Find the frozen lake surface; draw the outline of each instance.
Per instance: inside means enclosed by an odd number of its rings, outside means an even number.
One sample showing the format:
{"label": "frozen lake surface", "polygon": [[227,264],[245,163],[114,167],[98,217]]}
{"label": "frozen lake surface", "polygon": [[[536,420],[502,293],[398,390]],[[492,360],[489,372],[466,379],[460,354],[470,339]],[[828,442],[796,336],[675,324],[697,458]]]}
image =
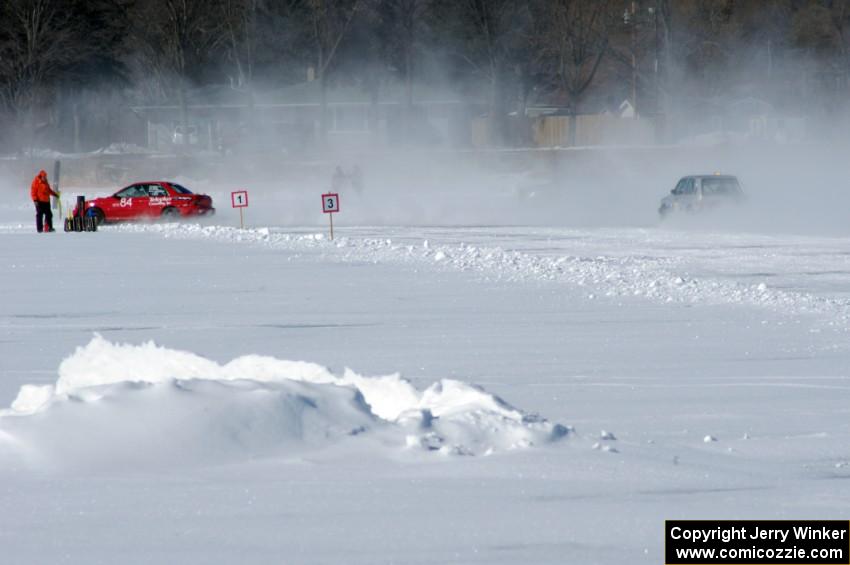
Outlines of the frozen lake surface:
{"label": "frozen lake surface", "polygon": [[[1,224],[0,406],[11,407],[22,385],[58,385],[49,403],[30,396],[27,411],[0,415],[0,540],[9,562],[354,563],[661,563],[664,518],[846,519],[850,496],[850,239],[666,229],[456,228],[341,228],[334,243],[318,230],[272,227],[240,231],[208,223],[106,227],[96,234],[39,234],[15,221]],[[423,407],[422,392],[447,379],[460,383],[461,394],[426,404],[438,421],[411,429],[397,417],[376,420],[355,394],[393,372],[405,378],[404,401],[377,387],[384,406]],[[569,431],[561,435],[523,431],[542,423]],[[309,372],[284,360],[314,362]],[[246,356],[264,356],[264,362],[244,365]],[[366,381],[346,381],[346,367]],[[237,376],[225,369],[241,359]],[[429,449],[452,444],[471,449]]]}

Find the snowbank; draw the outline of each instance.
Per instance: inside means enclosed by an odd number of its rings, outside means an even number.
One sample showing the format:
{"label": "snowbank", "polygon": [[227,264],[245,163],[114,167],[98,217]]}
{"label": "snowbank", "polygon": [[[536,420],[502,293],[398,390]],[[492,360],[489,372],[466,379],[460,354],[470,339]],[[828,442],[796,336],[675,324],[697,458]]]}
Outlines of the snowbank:
{"label": "snowbank", "polygon": [[155,232],[167,238],[198,239],[266,245],[275,248],[297,251],[316,249],[326,252],[330,258],[361,262],[386,261],[423,264],[433,268],[473,271],[508,280],[552,281],[569,284],[591,291],[588,297],[640,297],[663,303],[706,304],[741,304],[765,308],[791,315],[814,314],[824,316],[831,325],[850,326],[850,299],[826,297],[804,292],[772,287],[762,282],[744,282],[718,277],[701,278],[689,275],[679,256],[615,255],[555,255],[505,249],[498,247],[460,243],[429,243],[429,239],[397,241],[387,238],[363,237],[342,237],[332,242],[320,233],[293,234],[276,232],[268,228],[240,229],[220,225],[172,224],[123,225],[115,229],[133,232]]}
{"label": "snowbank", "polygon": [[476,386],[454,380],[442,380],[421,391],[398,375],[366,377],[347,370],[341,378],[319,365],[256,355],[243,356],[223,365],[188,352],[167,349],[150,342],[141,345],[115,344],[97,336],[61,363],[56,385],[24,385],[10,408],[0,413],[0,450],[22,456],[35,465],[67,467],[113,464],[142,466],[232,460],[238,458],[296,454],[321,449],[351,438],[366,449],[419,449],[447,454],[479,455],[549,443],[567,435],[567,428],[521,411]]}

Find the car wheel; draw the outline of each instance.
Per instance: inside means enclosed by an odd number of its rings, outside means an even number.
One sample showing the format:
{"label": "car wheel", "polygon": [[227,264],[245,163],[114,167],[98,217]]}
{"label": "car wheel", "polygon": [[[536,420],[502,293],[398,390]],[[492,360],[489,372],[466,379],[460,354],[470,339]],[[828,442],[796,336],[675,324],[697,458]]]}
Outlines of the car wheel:
{"label": "car wheel", "polygon": [[172,207],[167,207],[162,210],[161,216],[164,220],[169,221],[177,221],[180,217],[180,213],[176,208]]}
{"label": "car wheel", "polygon": [[87,211],[87,215],[93,218],[97,225],[102,225],[105,221],[105,214],[101,209],[97,208],[92,208]]}

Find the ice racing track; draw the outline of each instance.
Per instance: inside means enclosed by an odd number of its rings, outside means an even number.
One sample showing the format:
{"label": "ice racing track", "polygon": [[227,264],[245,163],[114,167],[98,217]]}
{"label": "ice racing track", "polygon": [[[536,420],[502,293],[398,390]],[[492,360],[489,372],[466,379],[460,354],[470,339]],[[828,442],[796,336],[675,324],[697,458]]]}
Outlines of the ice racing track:
{"label": "ice racing track", "polygon": [[[62,428],[81,432],[59,436],[54,425],[22,427],[32,415],[0,415],[0,529],[4,558],[14,562],[152,562],[211,563],[246,562],[337,563],[661,563],[664,518],[847,518],[850,494],[850,239],[649,229],[463,228],[348,228],[332,243],[315,229],[268,228],[245,230],[194,224],[106,226],[97,234],[36,234],[15,223],[0,227],[0,289],[0,406],[10,407],[20,387],[107,374],[115,381],[69,396],[39,419],[61,415]],[[347,433],[372,424],[356,395],[325,397],[314,379],[347,379],[346,367],[360,375],[402,374],[416,394],[445,379],[481,386],[480,406],[507,410],[492,397],[516,407],[523,425],[555,421],[570,432],[549,443],[550,434],[511,436],[493,451],[429,449],[428,439],[401,444],[380,423],[375,434]],[[144,344],[155,341],[167,371],[224,371],[233,360],[251,360],[235,382],[131,384],[153,365]],[[273,435],[293,419],[268,420],[283,405],[294,418],[305,412],[291,398],[313,398],[333,416],[320,422],[346,431],[344,441],[312,441],[309,433]],[[315,362],[291,368],[310,383],[255,385],[284,360]],[[497,434],[506,422],[467,415],[465,400],[442,411]],[[450,425],[439,440],[479,446],[494,439]],[[139,417],[166,424],[159,442],[139,443]],[[93,421],[108,428],[111,453],[83,440]],[[240,415],[238,435],[214,416],[235,405]],[[96,333],[110,346],[82,350]]]}

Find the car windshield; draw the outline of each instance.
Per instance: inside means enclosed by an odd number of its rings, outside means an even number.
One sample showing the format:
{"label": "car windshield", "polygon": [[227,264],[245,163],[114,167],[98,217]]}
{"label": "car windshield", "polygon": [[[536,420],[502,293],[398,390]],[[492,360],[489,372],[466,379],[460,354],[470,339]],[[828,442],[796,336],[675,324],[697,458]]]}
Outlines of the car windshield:
{"label": "car windshield", "polygon": [[178,184],[171,182],[170,184],[175,191],[181,194],[193,194],[191,191],[184,187]]}
{"label": "car windshield", "polygon": [[735,178],[723,177],[718,178],[705,178],[702,182],[703,194],[727,195],[736,195],[740,193],[740,188],[738,182]]}
{"label": "car windshield", "polygon": [[686,177],[681,179],[675,188],[671,193],[676,195],[683,194],[693,194],[695,191],[695,185],[693,177]]}

